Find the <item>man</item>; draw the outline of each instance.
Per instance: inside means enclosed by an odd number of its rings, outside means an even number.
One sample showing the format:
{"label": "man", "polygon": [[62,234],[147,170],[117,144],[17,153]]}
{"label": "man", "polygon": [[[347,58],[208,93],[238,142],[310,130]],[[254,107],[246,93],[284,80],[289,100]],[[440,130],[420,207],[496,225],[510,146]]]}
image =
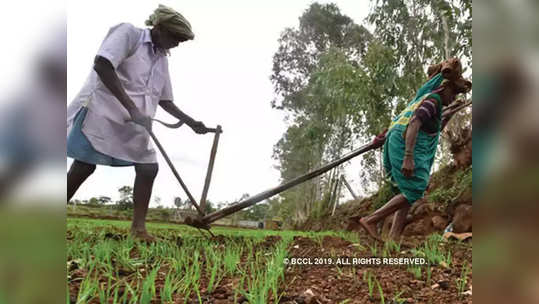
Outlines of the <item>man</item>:
{"label": "man", "polygon": [[399,238],[404,227],[407,213],[413,203],[422,197],[428,185],[430,171],[433,163],[440,132],[447,121],[442,121],[442,107],[447,106],[453,102],[458,94],[468,92],[471,88],[471,82],[463,79],[461,63],[458,59],[452,58],[438,65],[432,66],[428,69],[429,80],[420,88],[415,97],[407,106],[392,122],[386,134],[384,146],[384,166],[387,176],[393,185],[394,190],[400,193],[393,197],[390,201],[370,215],[360,219],[360,223],[370,236],[378,240],[381,240],[376,231],[376,224],[395,212],[389,237],[395,240]]}
{"label": "man", "polygon": [[67,115],[68,136],[67,141],[67,153],[74,161],[67,175],[68,199],[69,201],[83,182],[93,173],[97,165],[120,166],[134,166],[136,174],[134,185],[134,215],[131,228],[132,235],[137,238],[150,241],[154,238],[146,231],[145,220],[153,185],[158,169],[155,151],[150,143],[148,131],[152,129],[152,120],[158,105],[173,116],[189,125],[196,133],[202,134],[208,131],[202,122],[196,121],[181,111],[173,102],[172,88],[168,70],[167,53],[179,43],[194,39],[190,23],[179,13],[168,7],[160,5],[145,23],[152,29],[139,29],[130,24],[123,23],[111,28],[98,51],[95,58],[93,70],[85,84],[68,108]]}

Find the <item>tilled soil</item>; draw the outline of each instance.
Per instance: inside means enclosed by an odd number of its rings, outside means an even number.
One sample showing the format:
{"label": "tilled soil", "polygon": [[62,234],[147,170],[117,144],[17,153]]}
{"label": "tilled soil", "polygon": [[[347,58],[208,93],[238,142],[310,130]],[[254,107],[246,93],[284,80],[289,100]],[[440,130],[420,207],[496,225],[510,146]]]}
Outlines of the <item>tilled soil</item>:
{"label": "tilled soil", "polygon": [[[427,266],[423,266],[422,277],[418,279],[408,270],[406,266],[314,265],[289,266],[286,271],[283,287],[284,295],[279,302],[289,304],[298,303],[381,303],[384,296],[384,303],[472,303],[471,295],[460,295],[457,286],[457,281],[461,276],[461,270],[464,264],[471,268],[472,256],[471,244],[449,242],[444,244],[452,253],[452,262],[449,267],[433,266],[431,276],[428,282],[425,274]],[[363,248],[339,238],[325,237],[321,245],[313,240],[302,238],[296,238],[290,247],[290,257],[310,257],[312,262],[321,257],[372,257],[369,246],[376,246],[381,253],[382,245],[376,243],[365,237],[361,237],[360,243]],[[369,287],[364,275],[368,270],[379,283],[382,293],[375,282],[371,295],[369,295]],[[399,254],[391,254],[391,257],[411,257],[410,250],[402,246]],[[407,240],[407,247],[413,247],[421,243],[424,239],[417,237]],[[471,290],[472,278],[471,269],[464,292]]]}
{"label": "tilled soil", "polygon": [[[374,250],[377,257],[381,257],[384,245],[361,234],[357,244],[334,236],[311,238],[296,236],[288,246],[288,259],[300,257],[310,259],[311,263],[320,262],[316,265],[289,265],[285,268],[284,277],[279,292],[280,297],[278,303],[294,304],[309,303],[460,303],[472,303],[471,295],[460,295],[457,284],[464,264],[470,268],[463,291],[471,293],[472,279],[471,269],[472,257],[471,243],[444,242],[439,245],[451,252],[452,261],[450,266],[441,265],[431,266],[432,272],[429,280],[426,274],[427,266],[422,266],[422,274],[420,278],[415,277],[405,266],[389,266],[335,265],[335,258],[371,258]],[[211,293],[207,292],[208,278],[203,275],[200,279],[200,298],[203,303],[249,303],[237,290],[241,283],[238,277],[225,277]],[[69,287],[71,296],[77,295],[82,279],[86,274],[86,270],[79,268],[75,261],[71,261],[68,270],[70,279]],[[403,240],[399,252],[388,253],[392,257],[412,257],[411,249],[420,246],[425,241],[425,237],[408,237]],[[256,244],[255,249],[269,253],[282,238],[278,236],[269,236]],[[157,292],[156,299],[151,303],[161,303],[159,292],[165,283],[165,275],[169,270],[164,266],[158,271],[155,283]],[[211,241],[217,246],[224,246],[231,242],[242,242],[247,241],[242,237],[219,236]],[[125,239],[125,231],[109,231],[100,234],[102,238],[118,241]],[[183,294],[174,295],[174,303],[200,303],[198,297],[193,294],[186,302]],[[117,273],[120,277],[128,279],[134,273],[127,271]],[[321,265],[324,258],[333,260],[332,265]],[[275,295],[270,294],[269,303],[275,302]],[[181,240],[167,240],[181,245]],[[371,276],[371,292],[369,292],[369,276]],[[200,264],[205,263],[201,256]],[[99,303],[96,299],[90,303]],[[106,278],[101,281],[106,284]]]}

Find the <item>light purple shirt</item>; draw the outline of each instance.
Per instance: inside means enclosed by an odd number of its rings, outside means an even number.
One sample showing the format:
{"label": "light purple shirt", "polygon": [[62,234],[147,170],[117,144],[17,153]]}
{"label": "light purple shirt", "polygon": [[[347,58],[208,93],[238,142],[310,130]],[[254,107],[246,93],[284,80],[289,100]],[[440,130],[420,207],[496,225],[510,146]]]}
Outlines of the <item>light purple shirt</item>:
{"label": "light purple shirt", "polygon": [[[141,29],[127,23],[122,23],[111,28],[96,54],[109,60],[114,67],[124,89],[140,111],[153,118],[160,100],[173,100],[172,90],[166,54],[161,50],[155,51],[151,38],[149,29]],[[96,72],[92,69],[87,81],[67,109],[67,130],[69,135],[75,116],[82,106],[88,106],[88,112],[83,123],[82,131],[96,150],[107,155],[123,160],[139,163],[156,163],[156,155],[147,132],[142,126],[132,123],[126,123],[130,116],[126,109],[122,105],[103,84]]]}

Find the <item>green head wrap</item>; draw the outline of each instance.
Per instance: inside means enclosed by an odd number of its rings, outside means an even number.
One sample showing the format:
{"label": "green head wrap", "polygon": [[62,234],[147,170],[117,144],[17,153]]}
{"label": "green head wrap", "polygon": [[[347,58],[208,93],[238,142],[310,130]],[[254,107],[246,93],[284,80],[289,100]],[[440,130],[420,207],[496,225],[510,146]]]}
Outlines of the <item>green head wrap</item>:
{"label": "green head wrap", "polygon": [[190,40],[194,39],[194,34],[192,31],[190,23],[179,13],[173,9],[164,5],[160,4],[154,12],[146,21],[145,24],[149,26],[155,26],[159,24],[171,32],[186,40]]}
{"label": "green head wrap", "polygon": [[438,89],[444,84],[448,81],[447,80],[443,78],[442,73],[438,73],[433,77],[428,80],[417,92],[415,97],[413,101],[415,101],[423,96],[428,93],[434,91]]}

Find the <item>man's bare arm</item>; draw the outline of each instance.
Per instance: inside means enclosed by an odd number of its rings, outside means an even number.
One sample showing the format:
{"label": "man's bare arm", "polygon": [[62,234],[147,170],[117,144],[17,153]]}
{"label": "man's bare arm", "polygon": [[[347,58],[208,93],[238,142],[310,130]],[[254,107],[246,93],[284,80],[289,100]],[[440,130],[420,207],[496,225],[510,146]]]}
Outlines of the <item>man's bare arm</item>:
{"label": "man's bare arm", "polygon": [[181,111],[172,101],[168,100],[162,100],[158,103],[164,110],[181,121],[185,122],[189,126],[193,129],[196,133],[201,134],[207,133],[208,131],[205,125],[201,121],[197,121],[192,118],[188,115]]}
{"label": "man's bare arm", "polygon": [[162,100],[158,103],[163,109],[171,115],[180,120],[184,122],[188,125],[190,126],[196,121],[188,115],[181,111],[172,101],[168,100]]}
{"label": "man's bare arm", "polygon": [[150,130],[151,128],[151,119],[147,116],[143,115],[137,108],[134,103],[125,91],[113,66],[109,60],[101,56],[96,56],[94,63],[94,69],[107,89],[113,94],[129,113],[133,121],[144,126]]}
{"label": "man's bare arm", "polygon": [[130,113],[137,108],[136,106],[126,93],[119,79],[113,66],[110,61],[105,58],[100,56],[96,56],[94,63],[94,69],[100,78],[103,83],[110,91],[120,102],[126,109]]}

